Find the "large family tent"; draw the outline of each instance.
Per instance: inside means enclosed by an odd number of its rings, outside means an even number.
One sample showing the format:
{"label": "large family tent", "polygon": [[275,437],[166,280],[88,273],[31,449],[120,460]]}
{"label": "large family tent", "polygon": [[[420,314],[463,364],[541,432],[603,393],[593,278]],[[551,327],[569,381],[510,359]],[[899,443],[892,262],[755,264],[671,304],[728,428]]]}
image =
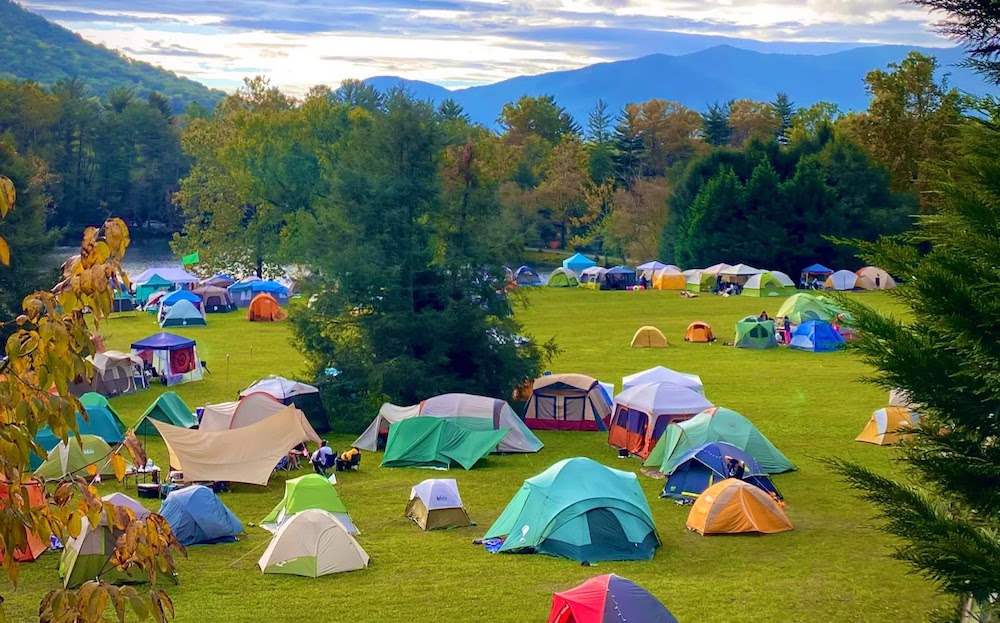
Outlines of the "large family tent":
{"label": "large family tent", "polygon": [[262,421],[283,410],[286,406],[269,395],[262,392],[256,392],[245,396],[236,401],[207,405],[203,408],[199,428],[203,431],[218,431],[236,429],[252,425]]}
{"label": "large family tent", "polygon": [[[0,509],[4,508],[11,495],[22,500],[26,500],[29,508],[34,509],[40,508],[46,505],[46,498],[44,488],[38,480],[25,480],[18,485],[13,482],[4,482],[0,488]],[[38,559],[46,550],[47,546],[30,527],[25,526],[25,541],[14,546],[12,558],[18,562],[31,562]],[[0,565],[5,561],[7,552],[0,545]]]}
{"label": "large family tent", "polygon": [[695,271],[687,277],[684,289],[690,292],[700,293],[701,292],[711,292],[718,282],[717,275],[703,271]]}
{"label": "large family tent", "polygon": [[859,277],[856,273],[846,270],[840,270],[831,274],[825,281],[823,287],[828,290],[844,291],[855,290],[871,290],[875,289],[873,283],[865,277]]}
{"label": "large family tent", "polygon": [[693,343],[709,343],[715,341],[716,338],[710,325],[703,321],[696,321],[689,324],[686,330],[684,340]]}
{"label": "large family tent", "polygon": [[904,407],[891,406],[874,411],[868,423],[855,440],[878,445],[889,445],[897,443],[919,426],[919,415]]}
{"label": "large family tent", "polygon": [[514,280],[519,287],[532,287],[542,285],[542,280],[536,271],[530,267],[526,266],[520,266],[514,273]]}
{"label": "large family tent", "polygon": [[633,386],[654,383],[670,383],[688,388],[699,393],[704,394],[703,384],[699,376],[678,372],[662,366],[657,366],[622,378],[622,387],[623,391]]}
{"label": "large family tent", "polygon": [[158,430],[149,422],[153,420],[164,422],[182,428],[191,428],[198,424],[196,417],[188,405],[174,391],[167,391],[162,394],[146,409],[136,428],[136,435],[159,435]]}
{"label": "large family tent", "polygon": [[875,290],[887,290],[896,288],[897,285],[893,277],[885,270],[872,266],[867,266],[856,271],[857,277],[868,279],[874,287]]}
{"label": "large family tent", "polygon": [[35,477],[44,481],[57,480],[74,476],[88,477],[97,474],[105,477],[114,475],[114,470],[110,460],[113,450],[106,442],[99,437],[92,435],[81,435],[78,437],[70,438],[67,443],[61,442],[50,451],[46,459],[34,473]]}
{"label": "large family tent", "polygon": [[575,273],[569,269],[563,268],[557,268],[550,275],[547,285],[550,287],[576,287],[579,285],[579,281]]}
{"label": "large family tent", "polygon": [[70,386],[70,392],[77,396],[92,392],[105,396],[112,396],[130,393],[148,387],[142,372],[143,362],[137,356],[117,351],[109,350],[86,357],[87,362],[93,367],[93,376],[89,380],[85,377],[79,377],[79,381]]}
{"label": "large family tent", "polygon": [[205,318],[201,312],[190,302],[186,300],[182,300],[170,307],[168,311],[164,314],[160,324],[160,328],[207,326]]}
{"label": "large family tent", "polygon": [[161,379],[165,380],[167,386],[202,380],[203,375],[202,366],[197,354],[196,341],[165,332],[161,332],[131,344],[132,354],[139,356],[145,363],[151,365]]}
{"label": "large family tent", "polygon": [[844,347],[846,342],[843,336],[827,322],[812,320],[799,325],[793,332],[789,347],[793,349],[820,353],[837,351]]}
{"label": "large family tent", "polygon": [[683,457],[693,449],[710,442],[724,442],[740,448],[756,460],[767,473],[772,474],[795,470],[795,466],[747,419],[735,411],[720,407],[715,407],[702,412],[689,420],[668,426],[657,444],[644,463],[645,467],[652,468],[665,475],[671,473],[680,463]]}
{"label": "large family tent", "polygon": [[169,454],[169,466],[182,472],[185,482],[229,481],[261,485],[266,485],[276,465],[293,447],[307,440],[319,444],[321,440],[299,409],[289,406],[268,418],[253,425],[231,430],[215,431],[192,430],[178,427],[154,420],[150,420],[163,438]]}
{"label": "large family tent", "polygon": [[562,267],[571,271],[577,276],[578,276],[585,270],[596,266],[596,262],[580,253],[575,253],[574,255],[567,258],[562,262]]}
{"label": "large family tent", "polygon": [[601,273],[598,278],[599,286],[601,290],[628,290],[635,286],[637,282],[636,272],[632,269],[625,266],[616,266]]}
{"label": "large family tent", "polygon": [[200,298],[203,310],[208,313],[227,313],[235,310],[237,307],[232,295],[226,287],[204,284],[191,291]]}
{"label": "large family tent", "polygon": [[[80,412],[76,413],[76,423],[78,432],[82,435],[90,435],[98,437],[108,443],[115,444],[119,443],[124,439],[126,428],[118,414],[110,404],[106,398],[96,393],[87,393],[80,397],[80,402],[86,415]],[[53,433],[49,427],[46,426],[38,430],[35,440],[44,450],[50,451],[60,443],[60,439]],[[71,433],[69,442],[74,443],[72,437]]]}
{"label": "large family tent", "polygon": [[790,288],[782,283],[775,275],[770,272],[763,272],[750,277],[743,286],[741,293],[742,296],[758,297],[777,297],[792,294],[794,290],[794,285]]}
{"label": "large family tent", "polygon": [[709,442],[691,450],[680,457],[678,465],[667,477],[661,496],[681,501],[691,501],[717,482],[724,480],[730,476],[728,463],[730,459],[741,462],[743,466],[741,479],[760,488],[779,499],[780,495],[766,472],[753,457],[740,448],[724,442]]}
{"label": "large family tent", "polygon": [[[111,583],[123,583],[146,582],[146,575],[135,567],[128,573],[120,572],[112,560],[117,541],[125,533],[108,524],[107,517],[103,514],[97,527],[93,527],[86,518],[83,518],[79,535],[67,541],[59,563],[59,574],[65,588],[72,589],[77,588],[87,581],[96,580]],[[138,502],[121,493],[115,493],[104,497],[103,501],[129,508],[137,519],[143,519],[151,513]],[[175,580],[173,574],[164,574],[168,579]]]}
{"label": "large family tent", "polygon": [[588,289],[599,289],[601,276],[609,270],[599,266],[594,266],[584,269],[579,275],[580,287]]}
{"label": "large family tent", "polygon": [[467,470],[471,469],[477,462],[490,454],[507,434],[507,429],[473,431],[440,418],[417,417],[402,420],[390,426],[382,463],[382,467],[409,467],[447,469],[456,464]]}
{"label": "large family tent", "polygon": [[669,383],[653,383],[628,387],[614,398],[614,414],[610,422],[608,443],[612,446],[644,458],[650,453],[669,424],[688,419],[714,406],[703,395],[689,388]]}
{"label": "large family tent", "polygon": [[333,485],[327,478],[314,473],[285,481],[284,497],[261,522],[260,526],[273,534],[289,519],[304,511],[311,510],[321,510],[329,513],[336,517],[350,534],[359,534],[350,517],[347,509]]}
{"label": "large family tent", "polygon": [[687,277],[669,266],[654,273],[652,281],[652,288],[658,290],[684,290],[686,285]]}
{"label": "large family tent", "polygon": [[736,335],[734,343],[734,347],[759,350],[774,348],[779,346],[776,334],[776,323],[772,320],[761,320],[753,315],[737,322],[735,330]]}
{"label": "large family tent", "polygon": [[496,449],[502,453],[536,452],[544,446],[504,400],[466,394],[444,394],[423,401],[417,405],[402,407],[386,403],[382,405],[377,416],[368,428],[352,445],[361,449],[374,451],[378,449],[379,436],[388,434],[390,425],[403,420],[420,416],[442,418],[471,430],[487,430],[510,429]]}
{"label": "large family tent", "polygon": [[638,329],[631,340],[630,348],[664,348],[669,346],[667,339],[663,333],[658,328],[651,326],[643,326]]}
{"label": "large family tent", "polygon": [[232,295],[235,302],[239,307],[248,307],[254,298],[259,294],[265,293],[270,295],[280,304],[285,304],[288,302],[289,292],[287,287],[275,281],[263,280],[255,277],[241,281],[230,286],[229,290]]}
{"label": "large family tent", "polygon": [[806,293],[799,293],[788,298],[779,309],[777,315],[778,319],[788,318],[791,323],[798,325],[811,320],[829,321],[836,317],[838,312],[825,301],[819,297]]}
{"label": "large family tent", "polygon": [[578,374],[553,374],[537,378],[534,382],[531,396],[527,402],[524,413],[523,421],[529,428],[547,430],[597,431],[606,429],[605,422],[611,412],[611,403],[601,384],[594,378]]}
{"label": "large family tent", "polygon": [[771,534],[793,530],[793,525],[778,502],[763,489],[741,480],[727,479],[715,484],[706,490],[695,500],[687,520],[687,528],[703,535],[752,533]]}
{"label": "large family tent", "polygon": [[405,512],[406,516],[414,521],[424,531],[474,526],[462,502],[455,479],[427,479],[412,488]]}
{"label": "large family tent", "polygon": [[192,485],[170,492],[164,500],[158,513],[166,520],[178,541],[185,546],[231,542],[236,541],[238,535],[244,532],[243,525],[210,488],[200,485]]}
{"label": "large family tent", "polygon": [[590,459],[578,457],[559,461],[537,476],[527,479],[497,520],[486,533],[485,538],[505,538],[498,552],[539,553],[580,561],[593,562],[620,560],[647,560],[652,558],[660,542],[651,514],[650,507],[634,473],[612,469]]}
{"label": "large family tent", "polygon": [[253,322],[272,322],[285,320],[287,315],[278,302],[270,293],[261,293],[256,295],[247,308],[246,320]]}
{"label": "large family tent", "polygon": [[273,537],[257,563],[264,574],[286,574],[314,578],[326,575],[364,569],[371,559],[335,516],[322,510],[312,509],[297,514],[283,524]]}
{"label": "large family tent", "polygon": [[254,393],[265,393],[285,405],[294,405],[304,412],[310,423],[317,432],[324,433],[330,430],[329,418],[323,404],[319,389],[306,383],[291,380],[281,376],[273,375],[254,382],[246,389],[241,392],[240,396],[244,397]]}
{"label": "large family tent", "polygon": [[554,594],[548,623],[679,623],[663,604],[644,589],[630,581],[613,574],[591,578],[575,588]]}

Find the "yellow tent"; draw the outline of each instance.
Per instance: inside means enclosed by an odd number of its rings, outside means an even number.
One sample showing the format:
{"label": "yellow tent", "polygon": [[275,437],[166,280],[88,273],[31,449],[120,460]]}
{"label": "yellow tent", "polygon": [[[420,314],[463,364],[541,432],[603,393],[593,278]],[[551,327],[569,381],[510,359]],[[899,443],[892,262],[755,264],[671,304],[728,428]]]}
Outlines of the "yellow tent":
{"label": "yellow tent", "polygon": [[692,507],[687,522],[687,527],[703,535],[716,534],[758,533],[767,534],[793,530],[793,525],[779,504],[769,493],[750,483],[732,478],[719,482],[705,490],[697,499]]}
{"label": "yellow tent", "polygon": [[667,339],[661,331],[655,327],[649,326],[643,326],[635,334],[631,342],[631,348],[664,348],[669,346]]}
{"label": "yellow tent", "polygon": [[652,288],[658,290],[684,290],[686,283],[686,278],[682,273],[672,272],[667,269],[662,269],[655,272],[652,281]]}
{"label": "yellow tent", "polygon": [[878,445],[888,445],[895,444],[908,434],[908,429],[916,428],[920,422],[917,414],[904,407],[892,406],[876,410],[863,430],[855,440]]}

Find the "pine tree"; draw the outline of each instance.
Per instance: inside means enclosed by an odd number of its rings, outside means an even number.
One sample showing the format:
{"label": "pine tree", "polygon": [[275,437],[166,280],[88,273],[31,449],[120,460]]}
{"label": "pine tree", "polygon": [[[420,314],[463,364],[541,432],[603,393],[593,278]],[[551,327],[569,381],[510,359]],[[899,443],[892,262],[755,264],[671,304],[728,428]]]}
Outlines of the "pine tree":
{"label": "pine tree", "polygon": [[711,145],[716,146],[724,146],[729,144],[730,138],[732,133],[732,129],[729,123],[729,104],[721,105],[717,102],[710,106],[707,112],[703,114],[703,133],[705,141]]}
{"label": "pine tree", "polygon": [[786,133],[790,126],[795,112],[795,108],[794,104],[790,99],[787,93],[783,92],[779,92],[776,97],[775,101],[771,103],[771,105],[781,120],[781,125],[778,134],[779,137],[786,137]]}
{"label": "pine tree", "polygon": [[964,47],[970,57],[964,64],[982,73],[990,82],[1000,83],[1000,48],[997,44],[996,34],[1000,28],[1000,5],[994,0],[909,0],[913,4],[925,7],[932,11],[947,12],[947,17],[935,25],[938,32],[950,38]]}
{"label": "pine tree", "polygon": [[614,175],[613,151],[613,118],[608,109],[607,103],[603,99],[598,101],[594,108],[589,114],[586,136],[590,154],[590,177],[596,183],[600,183]]}
{"label": "pine tree", "polygon": [[618,121],[614,129],[614,139],[615,153],[613,158],[615,178],[618,184],[627,187],[631,185],[633,181],[642,175],[642,163],[644,159],[644,147],[642,138],[638,128],[638,122],[639,108],[634,104],[627,104],[618,117]]}

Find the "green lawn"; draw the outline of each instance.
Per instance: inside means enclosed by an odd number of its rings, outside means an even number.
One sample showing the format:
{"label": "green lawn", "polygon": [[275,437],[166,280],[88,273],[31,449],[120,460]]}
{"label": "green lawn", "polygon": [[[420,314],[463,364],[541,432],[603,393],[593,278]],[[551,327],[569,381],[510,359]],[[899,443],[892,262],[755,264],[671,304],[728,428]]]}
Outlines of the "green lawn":
{"label": "green lawn", "polygon": [[[709,321],[722,341],[732,341],[735,320],[765,308],[773,316],[781,301],[704,296],[690,301],[668,292],[622,293],[543,289],[531,294],[529,306],[516,312],[537,339],[556,338],[562,352],[552,366],[553,372],[583,372],[620,386],[621,376],[658,364],[702,375],[709,400],[745,414],[801,469],[774,479],[785,496],[796,531],[764,537],[701,537],[684,529],[687,509],[657,498],[662,482],[641,475],[663,543],[652,562],[604,563],[591,570],[571,561],[538,556],[492,555],[472,544],[495,519],[523,481],[562,458],[585,455],[620,469],[638,470],[638,460],[620,460],[598,433],[540,433],[546,446],[539,454],[490,458],[471,472],[452,471],[469,511],[479,528],[425,534],[402,516],[410,487],[435,472],[379,469],[377,456],[366,455],[360,473],[343,475],[338,488],[361,532],[359,541],[373,558],[369,570],[314,579],[262,575],[255,564],[271,536],[256,525],[282,496],[283,478],[275,476],[267,488],[240,485],[222,498],[248,528],[240,543],[192,548],[179,565],[181,585],[169,588],[180,622],[301,621],[305,619],[358,623],[424,621],[521,623],[546,621],[552,591],[568,588],[595,574],[614,572],[639,582],[664,602],[682,623],[848,622],[921,621],[940,601],[931,587],[888,558],[891,540],[872,529],[871,514],[822,464],[823,457],[845,457],[891,473],[893,450],[853,442],[873,409],[885,405],[886,393],[857,381],[866,371],[849,353],[818,355],[784,350],[753,352],[721,346],[683,343],[683,330],[692,319]],[[274,373],[293,376],[304,368],[303,357],[289,344],[287,324],[249,324],[238,314],[209,317],[210,327],[175,331],[198,339],[200,356],[213,372],[202,382],[176,388],[191,406],[231,399],[255,378]],[[57,555],[48,553],[35,563],[22,566],[20,588],[6,599],[9,621],[30,621],[44,592],[57,586]],[[151,316],[111,320],[103,329],[110,347],[126,349],[133,340],[158,330]],[[648,323],[660,327],[672,342],[668,350],[631,350],[628,346],[633,330]],[[112,401],[128,422],[134,421],[160,389]],[[162,443],[150,441],[150,452],[160,465],[166,462]],[[889,306],[887,297],[869,293],[864,299]],[[332,440],[337,449],[350,443],[347,436]],[[117,489],[117,484],[104,484],[103,493]]]}

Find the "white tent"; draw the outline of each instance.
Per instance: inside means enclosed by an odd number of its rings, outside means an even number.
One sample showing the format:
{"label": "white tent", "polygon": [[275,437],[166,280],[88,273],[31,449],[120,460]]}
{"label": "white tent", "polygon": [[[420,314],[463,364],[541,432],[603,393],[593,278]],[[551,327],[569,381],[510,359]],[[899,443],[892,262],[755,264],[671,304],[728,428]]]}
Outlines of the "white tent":
{"label": "white tent", "polygon": [[199,427],[200,431],[216,431],[236,429],[252,425],[264,420],[284,409],[285,405],[275,399],[267,393],[259,392],[254,392],[236,401],[208,405],[204,407]]}
{"label": "white tent", "polygon": [[703,384],[699,376],[695,375],[677,372],[662,366],[657,366],[622,378],[622,387],[623,391],[633,386],[652,383],[670,383],[690,389],[704,395]]}
{"label": "white tent", "polygon": [[456,479],[428,479],[411,488],[410,500],[417,498],[422,499],[429,510],[452,508],[464,508],[459,491]]}
{"label": "white tent", "polygon": [[715,406],[701,394],[687,387],[665,382],[635,385],[629,386],[614,398],[616,413],[619,407],[636,411],[649,415],[654,423],[657,416],[664,415],[695,415],[709,408]]}
{"label": "white tent", "polygon": [[[742,277],[748,277],[759,274],[766,271],[764,271],[741,263],[721,270],[717,273],[721,276]],[[711,272],[708,268],[705,272]]]}
{"label": "white tent", "polygon": [[146,517],[151,514],[151,511],[142,506],[140,503],[127,495],[119,492],[115,492],[102,497],[102,501],[108,503],[112,504],[117,507],[124,507],[130,509],[133,513],[136,519],[141,519]]}
{"label": "white tent", "polygon": [[853,272],[846,270],[839,270],[828,277],[824,284],[826,288],[840,291],[851,290],[857,286],[858,276]]}
{"label": "white tent", "polygon": [[795,283],[786,273],[775,270],[770,271],[771,275],[775,277],[779,282],[782,286],[790,288],[795,288]]}
{"label": "white tent", "polygon": [[373,422],[352,445],[360,449],[373,451],[377,449],[378,435],[387,433],[391,424],[414,417],[434,417],[452,420],[456,424],[462,425],[462,420],[472,420],[475,428],[497,430],[504,428],[510,429],[496,450],[505,453],[536,452],[544,446],[525,425],[505,401],[487,397],[456,393],[442,395],[427,399],[416,405],[401,407],[387,403],[383,404]]}
{"label": "white tent", "polygon": [[332,514],[318,509],[310,509],[296,514],[281,525],[258,562],[263,573],[286,574],[314,577],[363,569],[369,565],[370,557]]}
{"label": "white tent", "polygon": [[724,270],[731,268],[733,266],[726,263],[719,263],[703,269],[699,272],[710,274],[717,276]]}
{"label": "white tent", "polygon": [[656,271],[666,268],[667,265],[655,260],[653,261],[647,262],[636,267],[636,271],[648,279],[651,279]]}
{"label": "white tent", "polygon": [[474,525],[464,507],[458,489],[456,479],[430,479],[422,482],[412,488],[406,511],[406,516],[413,520],[418,526],[425,530],[444,529]]}
{"label": "white tent", "polygon": [[319,392],[318,388],[308,384],[290,380],[280,376],[273,376],[256,381],[252,384],[239,395],[246,396],[253,393],[260,392],[268,394],[279,401],[284,401],[297,396],[309,394],[314,394]]}

